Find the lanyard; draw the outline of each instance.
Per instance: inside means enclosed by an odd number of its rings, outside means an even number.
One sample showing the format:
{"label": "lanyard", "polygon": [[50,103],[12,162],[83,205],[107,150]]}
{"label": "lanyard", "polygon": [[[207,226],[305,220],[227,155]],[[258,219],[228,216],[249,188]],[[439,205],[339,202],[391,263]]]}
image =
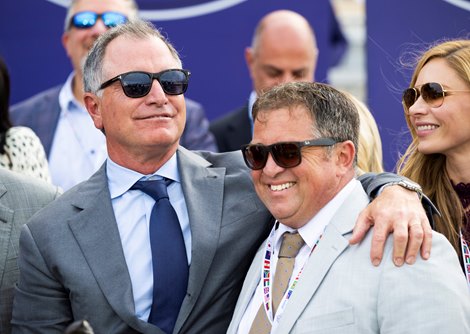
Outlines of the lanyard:
{"label": "lanyard", "polygon": [[[287,302],[290,298],[298,282],[300,276],[304,268],[305,262],[297,274],[281,300],[274,319],[273,320],[272,307],[272,300],[271,287],[272,283],[271,266],[271,259],[273,251],[275,228],[273,228],[267,240],[264,259],[261,273],[261,277],[263,292],[263,304],[267,317],[271,323],[272,327],[271,333],[273,334],[280,320],[283,312],[286,306]],[[321,239],[323,232],[317,240],[315,244],[310,252],[309,257],[315,249]]]}
{"label": "lanyard", "polygon": [[460,231],[461,248],[462,250],[463,264],[466,277],[469,288],[470,290],[470,250],[468,242],[465,240],[461,232]]}

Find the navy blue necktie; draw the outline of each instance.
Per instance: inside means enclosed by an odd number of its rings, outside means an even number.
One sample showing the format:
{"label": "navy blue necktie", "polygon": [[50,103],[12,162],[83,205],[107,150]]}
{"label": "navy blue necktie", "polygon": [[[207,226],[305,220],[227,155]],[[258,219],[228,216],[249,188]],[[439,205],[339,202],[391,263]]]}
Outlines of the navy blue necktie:
{"label": "navy blue necktie", "polygon": [[153,301],[148,322],[154,324],[166,333],[172,333],[183,300],[186,295],[189,269],[183,235],[181,229],[176,213],[169,200],[167,192],[167,184],[171,183],[171,180],[155,180],[151,181],[137,181],[131,189],[140,190],[150,196],[156,201],[151,213],[149,229],[152,255],[153,273],[154,284],[153,285]]}

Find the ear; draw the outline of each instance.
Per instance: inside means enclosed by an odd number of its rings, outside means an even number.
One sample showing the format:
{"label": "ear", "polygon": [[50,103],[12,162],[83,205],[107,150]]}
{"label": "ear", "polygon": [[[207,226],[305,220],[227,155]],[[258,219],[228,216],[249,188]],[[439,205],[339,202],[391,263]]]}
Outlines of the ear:
{"label": "ear", "polygon": [[343,142],[335,144],[336,163],[339,171],[343,174],[353,169],[353,165],[356,151],[353,142],[349,140]]}
{"label": "ear", "polygon": [[69,37],[69,32],[67,31],[65,31],[62,35],[61,41],[64,49],[65,50],[68,57],[70,57],[70,54],[68,48]]}
{"label": "ear", "polygon": [[254,50],[250,47],[246,47],[245,50],[245,60],[249,71],[251,76],[252,70],[254,59]]}
{"label": "ear", "polygon": [[101,112],[101,100],[95,94],[89,93],[88,92],[84,94],[84,102],[87,110],[93,121],[96,128],[100,130],[104,129]]}

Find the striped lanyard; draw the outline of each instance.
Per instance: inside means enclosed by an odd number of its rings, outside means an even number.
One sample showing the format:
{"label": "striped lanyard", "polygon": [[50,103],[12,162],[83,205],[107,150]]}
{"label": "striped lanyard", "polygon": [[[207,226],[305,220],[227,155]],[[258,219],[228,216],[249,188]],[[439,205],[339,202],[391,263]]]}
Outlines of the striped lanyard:
{"label": "striped lanyard", "polygon": [[[290,298],[297,284],[305,265],[304,263],[284,295],[276,312],[275,318],[273,320],[272,307],[272,297],[271,288],[272,284],[271,265],[271,260],[273,252],[275,229],[273,228],[268,239],[266,244],[263,264],[261,272],[261,277],[263,292],[263,304],[267,317],[271,323],[272,327],[271,333],[273,334],[280,320],[283,312],[286,306],[287,302]],[[309,257],[315,249],[319,242],[323,234],[323,231],[310,252]]]}
{"label": "striped lanyard", "polygon": [[462,250],[463,264],[466,277],[469,288],[470,290],[470,251],[468,242],[465,240],[461,232],[460,231],[461,248]]}

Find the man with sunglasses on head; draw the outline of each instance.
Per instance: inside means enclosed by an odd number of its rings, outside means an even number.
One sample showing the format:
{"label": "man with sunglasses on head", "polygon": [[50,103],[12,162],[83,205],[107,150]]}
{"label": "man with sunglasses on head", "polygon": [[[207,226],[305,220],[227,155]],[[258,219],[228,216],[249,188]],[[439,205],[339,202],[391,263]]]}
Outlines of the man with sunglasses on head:
{"label": "man with sunglasses on head", "polygon": [[[179,145],[185,124],[186,109],[184,96],[191,73],[185,70],[174,47],[151,25],[137,19],[109,30],[98,39],[87,57],[84,68],[85,104],[95,126],[105,134],[108,154],[107,160],[91,178],[70,190],[33,218],[22,231],[20,239],[20,279],[16,290],[12,322],[15,333],[46,332],[60,332],[75,320],[86,319],[97,333],[223,333],[227,330],[243,280],[253,256],[273,225],[272,217],[257,197],[240,151],[226,153],[192,152]],[[415,221],[414,233],[408,244],[409,251],[415,255],[419,250],[426,217],[415,192],[403,193],[395,187],[388,187],[365,210],[362,219],[385,230],[397,214],[404,220],[400,227],[406,230],[410,219]],[[369,178],[369,193],[388,181],[398,181],[401,177]],[[404,204],[400,209],[382,209],[388,202]],[[379,254],[383,244],[375,242]]]}
{"label": "man with sunglasses on head", "polygon": [[258,98],[253,107],[254,133],[251,143],[242,148],[244,159],[250,169],[256,192],[276,220],[267,240],[259,249],[249,270],[240,295],[228,334],[309,333],[466,333],[470,333],[470,295],[455,252],[445,236],[433,232],[433,255],[427,262],[419,257],[413,266],[398,268],[388,259],[392,257],[392,242],[388,240],[384,251],[386,260],[376,269],[366,258],[370,251],[372,233],[368,233],[363,242],[357,245],[348,243],[359,212],[368,205],[369,199],[361,185],[355,178],[355,166],[357,159],[359,116],[354,104],[342,93],[327,85],[318,83],[289,83],[274,88]]}
{"label": "man with sunglasses on head", "polygon": [[[138,8],[134,0],[74,0],[68,8],[65,23],[62,43],[67,54],[71,61],[74,71],[69,76],[64,85],[57,86],[40,93],[16,105],[11,107],[11,117],[14,124],[27,126],[33,129],[41,140],[47,155],[53,183],[66,190],[78,183],[85,180],[95,172],[106,158],[106,147],[104,135],[95,129],[83,103],[82,66],[86,55],[96,39],[110,28],[138,17]],[[187,99],[187,118],[186,127],[181,140],[181,144],[190,149],[195,149],[216,151],[215,139],[208,129],[209,123],[201,105],[194,101]]]}

